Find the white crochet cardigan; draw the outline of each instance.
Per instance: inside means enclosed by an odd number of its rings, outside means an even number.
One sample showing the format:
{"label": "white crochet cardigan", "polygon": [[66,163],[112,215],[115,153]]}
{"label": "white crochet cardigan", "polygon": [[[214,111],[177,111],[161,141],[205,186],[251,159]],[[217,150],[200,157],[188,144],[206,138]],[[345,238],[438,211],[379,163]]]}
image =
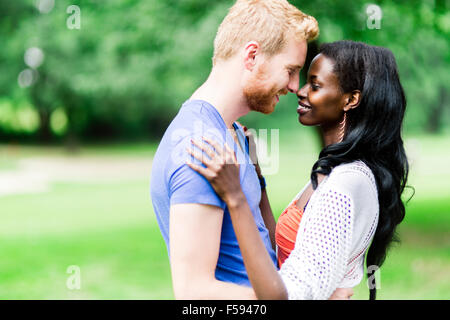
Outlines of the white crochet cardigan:
{"label": "white crochet cardigan", "polygon": [[[284,263],[279,271],[288,292],[289,299],[328,299],[336,288],[347,288],[356,286],[363,279],[365,254],[373,238],[378,222],[379,207],[376,184],[371,170],[362,161],[356,161],[351,163],[339,165],[321,182],[311,197],[301,220],[294,249]],[[297,201],[310,182],[309,182],[292,201]]]}

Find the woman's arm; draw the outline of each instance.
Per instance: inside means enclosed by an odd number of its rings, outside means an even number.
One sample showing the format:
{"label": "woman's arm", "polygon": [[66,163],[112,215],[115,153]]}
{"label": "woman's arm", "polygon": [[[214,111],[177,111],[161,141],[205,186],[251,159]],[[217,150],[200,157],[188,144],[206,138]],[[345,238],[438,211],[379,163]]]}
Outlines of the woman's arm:
{"label": "woman's arm", "polygon": [[230,198],[226,201],[231,217],[236,236],[240,247],[244,262],[250,281],[258,299],[270,300],[275,299],[288,299],[287,292],[282,280],[277,271],[262,241],[253,218],[245,196],[242,192]]}
{"label": "woman's arm", "polygon": [[226,203],[228,207],[237,239],[240,247],[246,269],[253,288],[258,299],[287,299],[288,297],[286,289],[263,243],[258,231],[252,214],[240,185],[239,176],[239,166],[234,153],[226,144],[224,149],[215,142],[209,139],[205,138],[203,139],[215,148],[216,152],[212,151],[209,147],[202,143],[193,142],[196,146],[208,155],[210,159],[203,157],[201,153],[189,151],[195,158],[201,161],[207,166],[206,168],[190,163],[187,164],[194,170],[206,177],[211,183],[218,194]]}

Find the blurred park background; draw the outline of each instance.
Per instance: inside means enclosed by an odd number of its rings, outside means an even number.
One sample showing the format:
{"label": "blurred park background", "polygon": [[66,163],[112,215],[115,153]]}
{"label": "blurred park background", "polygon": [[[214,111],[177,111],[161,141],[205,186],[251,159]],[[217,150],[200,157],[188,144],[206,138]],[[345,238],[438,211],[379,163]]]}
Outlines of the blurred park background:
{"label": "blurred park background", "polygon": [[[233,0],[18,0],[12,1],[0,0],[0,207],[0,299],[173,299],[167,251],[153,213],[149,191],[152,156],[165,129],[181,105],[206,78],[210,70],[214,36],[218,26],[232,4]],[[309,60],[321,43],[344,39],[356,40],[389,48],[395,54],[408,101],[403,137],[411,164],[409,185],[415,188],[415,194],[406,206],[406,217],[399,229],[401,243],[393,246],[380,273],[381,287],[378,292],[379,299],[450,299],[450,0],[365,1],[324,0],[292,1],[295,6],[317,18],[320,28],[320,38],[310,45]],[[266,177],[273,210],[277,217],[308,179],[310,170],[320,150],[320,139],[315,129],[300,126],[297,119],[295,95],[283,96],[273,115],[250,114],[239,120],[252,129],[279,129],[279,173]],[[70,266],[78,266],[81,281],[75,289],[69,282],[72,275]],[[355,299],[368,299],[366,279],[356,289]],[[409,188],[405,195],[405,201],[413,194]]]}

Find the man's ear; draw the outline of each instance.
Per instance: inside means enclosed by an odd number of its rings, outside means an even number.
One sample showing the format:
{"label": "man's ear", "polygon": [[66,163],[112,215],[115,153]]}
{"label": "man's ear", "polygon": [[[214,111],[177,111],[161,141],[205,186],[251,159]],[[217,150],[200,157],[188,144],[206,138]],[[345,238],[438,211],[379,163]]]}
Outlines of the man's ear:
{"label": "man's ear", "polygon": [[257,57],[260,53],[260,46],[258,42],[254,41],[250,41],[245,45],[244,54],[244,65],[247,70],[252,71],[256,64]]}
{"label": "man's ear", "polygon": [[359,106],[361,99],[361,93],[359,90],[355,90],[348,94],[348,95],[346,98],[346,102],[343,110],[346,112]]}

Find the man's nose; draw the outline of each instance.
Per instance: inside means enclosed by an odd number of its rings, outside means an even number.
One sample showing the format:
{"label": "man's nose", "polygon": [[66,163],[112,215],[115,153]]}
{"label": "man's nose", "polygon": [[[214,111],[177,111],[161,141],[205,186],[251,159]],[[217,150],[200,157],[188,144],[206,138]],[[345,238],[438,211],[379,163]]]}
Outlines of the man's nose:
{"label": "man's nose", "polygon": [[288,88],[289,92],[294,93],[296,93],[299,89],[299,84],[300,80],[299,79],[299,75],[297,75],[291,79],[288,84]]}

